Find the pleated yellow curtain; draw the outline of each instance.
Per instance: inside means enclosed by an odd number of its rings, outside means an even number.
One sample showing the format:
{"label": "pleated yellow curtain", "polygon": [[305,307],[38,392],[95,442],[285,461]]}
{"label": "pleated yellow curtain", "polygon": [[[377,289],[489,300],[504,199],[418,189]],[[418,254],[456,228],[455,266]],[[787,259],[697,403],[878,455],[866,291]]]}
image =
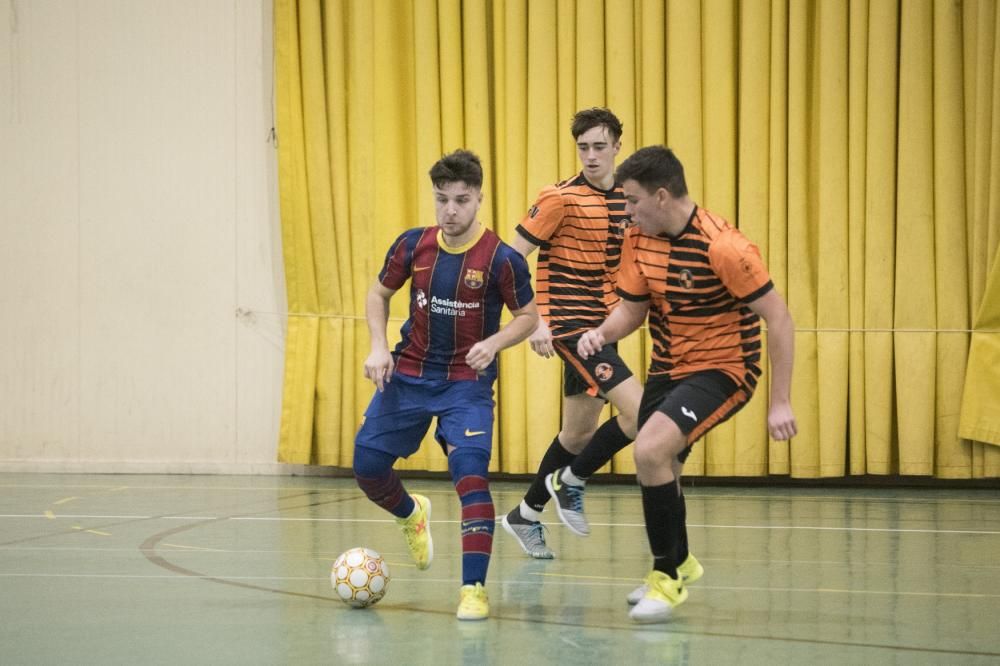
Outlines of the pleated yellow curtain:
{"label": "pleated yellow curtain", "polygon": [[[996,356],[977,352],[977,340],[996,345],[1000,296],[987,297],[987,278],[1000,241],[1000,19],[995,1],[855,0],[849,3],[806,0],[275,0],[276,96],[282,226],[289,309],[279,460],[346,467],[351,464],[353,436],[373,388],[360,374],[368,346],[363,300],[390,242],[406,227],[434,224],[427,169],[441,154],[462,146],[479,153],[487,170],[481,219],[507,239],[539,189],[579,170],[568,122],[579,108],[606,104],[624,121],[623,157],[644,144],[667,143],[681,156],[695,201],[733,221],[759,245],[798,325],[793,398],[801,433],[791,443],[770,441],[766,431],[767,375],[749,406],[696,446],[685,471],[690,475],[828,477],[878,473],[976,479],[1000,476],[1000,447],[974,433],[1000,431]],[[561,372],[557,361],[538,358],[524,345],[502,353],[493,470],[531,473],[559,428]],[[644,378],[649,342],[642,331],[620,345],[629,365]],[[443,470],[447,464],[429,439],[402,469]],[[405,293],[393,302],[389,335],[395,334],[406,312]],[[616,473],[634,472],[629,448],[608,467]],[[958,430],[973,405],[979,429]]]}

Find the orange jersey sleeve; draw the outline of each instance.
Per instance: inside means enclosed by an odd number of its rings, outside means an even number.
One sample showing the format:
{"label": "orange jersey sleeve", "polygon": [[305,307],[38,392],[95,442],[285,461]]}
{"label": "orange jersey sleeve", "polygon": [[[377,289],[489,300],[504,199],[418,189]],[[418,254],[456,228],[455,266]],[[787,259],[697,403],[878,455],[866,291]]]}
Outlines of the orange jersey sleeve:
{"label": "orange jersey sleeve", "polygon": [[765,266],[759,250],[754,244],[735,228],[726,228],[710,246],[709,257],[712,268],[728,291],[741,301],[754,300],[768,290],[764,287],[771,286],[771,278]]}
{"label": "orange jersey sleeve", "polygon": [[565,217],[564,204],[560,191],[556,186],[547,186],[541,190],[535,202],[520,223],[518,229],[528,240],[537,245],[544,245],[557,233]]}

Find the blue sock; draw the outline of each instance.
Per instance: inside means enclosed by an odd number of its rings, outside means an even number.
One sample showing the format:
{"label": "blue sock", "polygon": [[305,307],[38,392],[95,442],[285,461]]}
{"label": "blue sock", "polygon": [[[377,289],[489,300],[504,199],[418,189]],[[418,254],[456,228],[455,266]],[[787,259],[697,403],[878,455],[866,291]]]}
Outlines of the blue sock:
{"label": "blue sock", "polygon": [[463,557],[463,586],[478,583],[485,584],[491,553],[495,523],[495,510],[488,484],[489,453],[481,449],[465,447],[456,449],[449,455],[449,469],[462,506],[461,530]]}

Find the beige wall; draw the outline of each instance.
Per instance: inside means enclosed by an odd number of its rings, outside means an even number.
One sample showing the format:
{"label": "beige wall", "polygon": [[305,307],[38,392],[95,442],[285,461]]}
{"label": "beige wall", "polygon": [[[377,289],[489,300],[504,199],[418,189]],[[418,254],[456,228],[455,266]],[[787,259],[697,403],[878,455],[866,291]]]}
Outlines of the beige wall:
{"label": "beige wall", "polygon": [[0,5],[0,471],[216,472],[249,473],[283,471],[275,462],[282,376],[285,306],[276,187],[276,156],[268,135],[272,125],[271,0],[1,0]]}

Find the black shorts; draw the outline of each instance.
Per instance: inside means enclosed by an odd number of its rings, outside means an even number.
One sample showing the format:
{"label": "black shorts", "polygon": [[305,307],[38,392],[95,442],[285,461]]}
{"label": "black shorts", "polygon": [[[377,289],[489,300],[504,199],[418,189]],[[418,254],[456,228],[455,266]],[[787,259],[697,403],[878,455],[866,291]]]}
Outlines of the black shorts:
{"label": "black shorts", "polygon": [[576,351],[580,335],[552,340],[554,348],[564,362],[563,392],[566,397],[586,393],[593,397],[604,396],[611,390],[633,375],[618,353],[616,343],[605,345],[601,351],[587,359],[581,358]]}
{"label": "black shorts", "polygon": [[729,418],[741,409],[749,400],[753,392],[751,388],[738,384],[722,371],[704,371],[676,379],[663,376],[650,376],[644,388],[638,419],[639,430],[656,411],[661,412],[671,419],[686,436],[688,445],[677,457],[682,463],[686,460],[694,443],[711,429]]}

